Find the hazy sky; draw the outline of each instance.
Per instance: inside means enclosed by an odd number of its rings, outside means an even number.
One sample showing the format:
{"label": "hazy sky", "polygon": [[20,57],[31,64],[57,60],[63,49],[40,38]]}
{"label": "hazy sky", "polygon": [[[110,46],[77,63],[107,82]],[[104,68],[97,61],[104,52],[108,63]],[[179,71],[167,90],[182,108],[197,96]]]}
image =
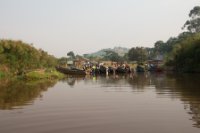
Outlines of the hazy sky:
{"label": "hazy sky", "polygon": [[119,46],[131,48],[132,47],[139,46],[152,47],[155,41],[160,40],[166,41],[170,36],[176,36],[181,32],[181,28],[187,19],[189,11],[195,6],[200,4],[200,0],[0,0],[0,38],[20,40],[31,43],[37,48],[41,48],[58,57],[66,56],[66,53],[72,50],[77,54],[81,54],[94,52],[103,48],[112,48],[115,46]]}

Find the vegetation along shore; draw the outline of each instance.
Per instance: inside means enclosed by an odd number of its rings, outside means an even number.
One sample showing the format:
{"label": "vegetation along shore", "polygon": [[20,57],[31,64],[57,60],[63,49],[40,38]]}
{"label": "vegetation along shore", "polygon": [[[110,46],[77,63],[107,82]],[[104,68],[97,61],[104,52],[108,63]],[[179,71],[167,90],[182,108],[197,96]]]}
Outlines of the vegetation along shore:
{"label": "vegetation along shore", "polygon": [[62,78],[63,74],[60,73],[55,70],[55,66],[57,65],[58,59],[44,51],[40,49],[39,50],[35,48],[31,45],[23,42],[22,41],[4,40],[0,40],[0,78],[7,77],[5,78],[12,77],[21,77],[28,80],[33,79],[31,80],[39,79],[43,79]]}

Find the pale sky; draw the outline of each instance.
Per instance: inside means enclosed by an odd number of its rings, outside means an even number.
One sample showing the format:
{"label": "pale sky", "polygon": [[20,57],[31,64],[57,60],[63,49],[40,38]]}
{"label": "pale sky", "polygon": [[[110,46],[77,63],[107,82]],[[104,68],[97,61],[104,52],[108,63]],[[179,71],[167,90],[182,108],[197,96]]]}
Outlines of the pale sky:
{"label": "pale sky", "polygon": [[67,52],[73,51],[77,54],[92,53],[104,48],[112,48],[115,46],[120,46],[129,48],[137,46],[152,47],[157,40],[161,40],[165,41],[170,37],[176,36],[183,31],[180,29],[188,18],[189,11],[195,6],[200,5],[200,0],[0,0],[0,39],[8,39],[21,40],[28,43],[32,43],[37,48],[41,48],[49,53],[54,55],[57,57],[66,56]]}

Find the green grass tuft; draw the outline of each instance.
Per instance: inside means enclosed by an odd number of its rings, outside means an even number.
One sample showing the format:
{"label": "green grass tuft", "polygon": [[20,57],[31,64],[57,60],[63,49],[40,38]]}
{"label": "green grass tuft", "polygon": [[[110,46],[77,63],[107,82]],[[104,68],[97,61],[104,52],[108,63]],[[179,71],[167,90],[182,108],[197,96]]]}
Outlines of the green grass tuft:
{"label": "green grass tuft", "polygon": [[64,74],[57,72],[59,71],[53,70],[49,70],[47,71],[33,71],[25,74],[25,79],[28,80],[33,80],[48,79],[60,79],[64,78]]}

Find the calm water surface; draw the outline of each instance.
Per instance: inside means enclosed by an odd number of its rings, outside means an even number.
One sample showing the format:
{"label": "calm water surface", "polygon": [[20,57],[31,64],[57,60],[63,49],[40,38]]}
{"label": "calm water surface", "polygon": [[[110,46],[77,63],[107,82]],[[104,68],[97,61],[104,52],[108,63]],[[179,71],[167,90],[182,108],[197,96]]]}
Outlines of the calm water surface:
{"label": "calm water surface", "polygon": [[33,82],[24,82],[4,80],[0,82],[0,133],[200,133],[200,75],[183,75],[161,74],[154,74],[144,73],[146,74],[126,75],[103,77],[70,77],[61,81]]}

